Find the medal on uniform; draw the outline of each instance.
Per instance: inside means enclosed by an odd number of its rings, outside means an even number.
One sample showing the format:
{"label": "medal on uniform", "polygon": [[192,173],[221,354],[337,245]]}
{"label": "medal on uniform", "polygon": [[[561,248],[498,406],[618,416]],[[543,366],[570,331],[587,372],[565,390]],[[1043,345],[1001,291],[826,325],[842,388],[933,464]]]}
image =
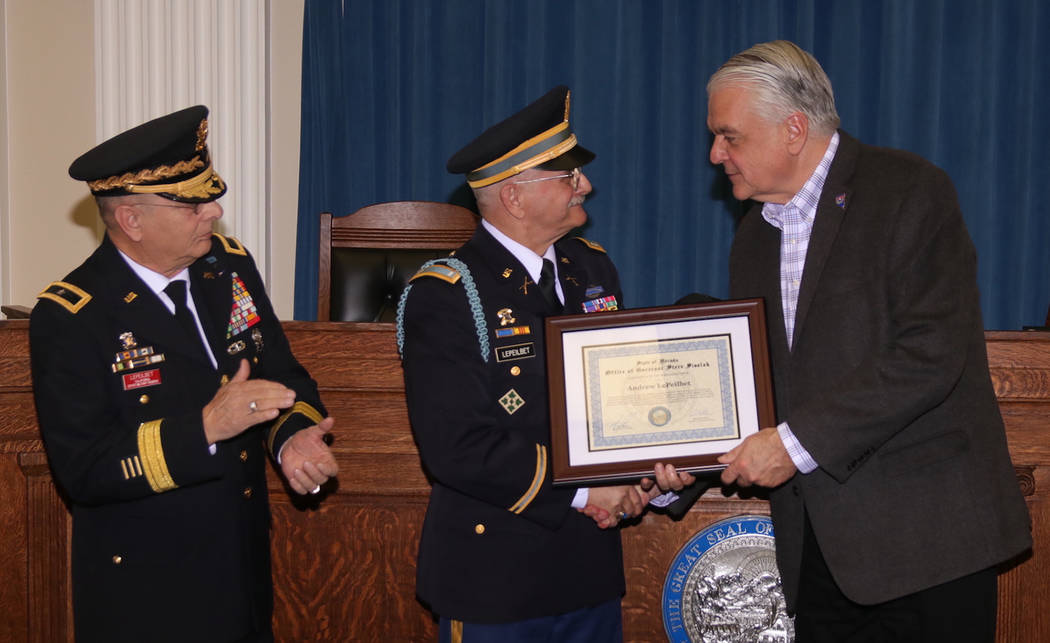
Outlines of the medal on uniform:
{"label": "medal on uniform", "polygon": [[230,319],[228,323],[226,339],[229,339],[255,325],[260,321],[255,304],[243,281],[239,277],[236,272],[231,273],[233,293],[233,302]]}

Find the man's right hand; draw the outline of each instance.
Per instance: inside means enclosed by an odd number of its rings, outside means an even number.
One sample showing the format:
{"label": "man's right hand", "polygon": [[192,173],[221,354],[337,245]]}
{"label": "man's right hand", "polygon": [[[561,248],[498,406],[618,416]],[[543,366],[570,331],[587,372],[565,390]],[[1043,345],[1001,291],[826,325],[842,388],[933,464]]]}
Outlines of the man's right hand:
{"label": "man's right hand", "polygon": [[589,489],[587,505],[581,512],[595,520],[599,527],[603,529],[616,526],[621,520],[630,518],[640,515],[648,502],[648,493],[644,492],[638,486],[627,485],[621,486],[593,487]]}
{"label": "man's right hand", "polygon": [[247,360],[242,359],[237,372],[227,384],[221,387],[209,403],[205,405],[202,414],[205,435],[209,445],[236,436],[252,426],[274,419],[280,414],[280,410],[289,408],[295,403],[295,392],[279,383],[260,379],[249,380],[250,370]]}

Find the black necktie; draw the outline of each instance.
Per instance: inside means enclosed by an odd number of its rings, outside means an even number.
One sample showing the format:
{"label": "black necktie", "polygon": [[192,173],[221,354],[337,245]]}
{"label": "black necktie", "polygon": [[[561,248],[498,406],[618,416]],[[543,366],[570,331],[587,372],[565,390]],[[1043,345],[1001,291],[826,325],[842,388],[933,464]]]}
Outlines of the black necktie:
{"label": "black necktie", "polygon": [[175,306],[175,319],[186,333],[187,337],[192,344],[199,347],[203,350],[201,339],[194,317],[187,305],[187,299],[186,282],[182,280],[176,280],[169,283],[164,289],[165,294],[172,300]]}
{"label": "black necktie", "polygon": [[555,289],[554,266],[552,262],[548,259],[543,259],[543,264],[540,279],[538,285],[540,291],[547,303],[552,314],[560,314],[563,310],[562,304],[559,300]]}

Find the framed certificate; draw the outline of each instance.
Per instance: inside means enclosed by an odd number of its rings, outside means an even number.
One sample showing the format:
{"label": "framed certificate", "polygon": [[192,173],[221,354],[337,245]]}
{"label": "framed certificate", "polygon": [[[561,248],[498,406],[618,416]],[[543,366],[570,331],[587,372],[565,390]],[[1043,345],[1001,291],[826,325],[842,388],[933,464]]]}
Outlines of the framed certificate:
{"label": "framed certificate", "polygon": [[553,317],[546,319],[546,335],[551,423],[551,459],[554,485],[573,485],[633,481],[651,475],[656,462],[673,463],[678,470],[695,472],[722,469],[716,458],[758,430],[775,424],[763,301],[752,299]]}

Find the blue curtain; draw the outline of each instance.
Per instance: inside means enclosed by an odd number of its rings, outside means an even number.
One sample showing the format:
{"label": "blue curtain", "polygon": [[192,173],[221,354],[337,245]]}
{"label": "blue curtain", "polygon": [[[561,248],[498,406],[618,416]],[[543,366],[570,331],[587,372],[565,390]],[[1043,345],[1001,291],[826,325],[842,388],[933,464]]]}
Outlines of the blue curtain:
{"label": "blue curtain", "polygon": [[709,164],[705,84],[710,75],[729,56],[757,42],[785,37],[815,54],[831,77],[844,128],[864,142],[911,150],[944,167],[953,178],[979,257],[979,276],[986,327],[1005,329],[1042,324],[1050,298],[1050,216],[1041,189],[1050,185],[1050,127],[1043,111],[1050,106],[1050,5],[1043,0],[575,0],[305,0],[301,166],[295,309],[297,319],[312,319],[316,306],[317,216],[324,210],[342,216],[370,203],[398,199],[470,203],[462,178],[445,173],[445,159],[476,135],[561,82],[572,88],[572,123],[582,143],[598,155],[586,171],[596,189],[586,206],[591,219],[583,233],[604,245],[620,269],[627,301],[632,307],[667,304],[690,291],[726,296],[728,248],[743,206],[733,199],[721,170]]}

